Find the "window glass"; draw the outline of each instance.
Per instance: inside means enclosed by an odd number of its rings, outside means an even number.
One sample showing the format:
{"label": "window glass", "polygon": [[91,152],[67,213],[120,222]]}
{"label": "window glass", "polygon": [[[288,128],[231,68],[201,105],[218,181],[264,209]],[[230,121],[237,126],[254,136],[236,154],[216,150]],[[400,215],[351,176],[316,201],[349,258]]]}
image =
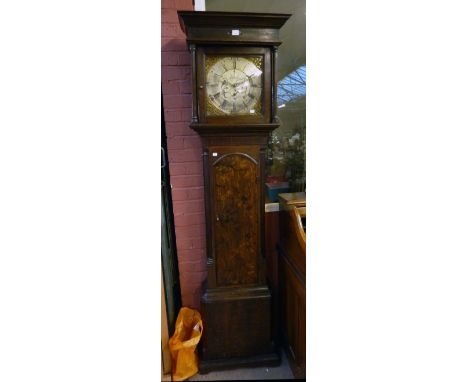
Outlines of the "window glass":
{"label": "window glass", "polygon": [[305,191],[305,145],[306,123],[306,50],[305,22],[306,18],[306,0],[205,0],[206,10],[211,11],[282,13],[293,14],[280,31],[280,35],[282,42],[278,50],[278,89],[277,93],[278,115],[281,121],[281,126],[271,134],[268,146],[267,158],[266,196],[272,201],[276,201],[276,195],[280,192],[294,192]]}

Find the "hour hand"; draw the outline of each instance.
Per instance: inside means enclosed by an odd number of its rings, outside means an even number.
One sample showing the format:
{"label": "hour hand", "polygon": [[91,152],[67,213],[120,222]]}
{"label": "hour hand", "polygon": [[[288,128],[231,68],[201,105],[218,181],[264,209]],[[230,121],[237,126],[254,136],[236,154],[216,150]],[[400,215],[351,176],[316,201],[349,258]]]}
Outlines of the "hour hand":
{"label": "hour hand", "polygon": [[235,83],[227,82],[229,85],[230,86],[233,88],[235,88],[237,85]]}

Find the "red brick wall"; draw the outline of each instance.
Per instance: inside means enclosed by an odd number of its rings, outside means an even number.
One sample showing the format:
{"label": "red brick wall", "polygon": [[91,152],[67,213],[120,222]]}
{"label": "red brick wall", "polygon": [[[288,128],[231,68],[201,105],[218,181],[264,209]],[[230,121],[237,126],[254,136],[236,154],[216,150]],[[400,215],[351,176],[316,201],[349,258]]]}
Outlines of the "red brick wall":
{"label": "red brick wall", "polygon": [[184,35],[179,26],[177,10],[193,10],[192,0],[163,0],[161,17],[162,49],[162,85],[164,112],[166,127],[170,174],[171,178],[176,240],[183,305],[199,309],[200,303],[201,283],[206,277],[205,228],[203,186],[202,151],[201,141],[197,134],[189,128],[191,117],[192,98],[191,89],[191,62]]}

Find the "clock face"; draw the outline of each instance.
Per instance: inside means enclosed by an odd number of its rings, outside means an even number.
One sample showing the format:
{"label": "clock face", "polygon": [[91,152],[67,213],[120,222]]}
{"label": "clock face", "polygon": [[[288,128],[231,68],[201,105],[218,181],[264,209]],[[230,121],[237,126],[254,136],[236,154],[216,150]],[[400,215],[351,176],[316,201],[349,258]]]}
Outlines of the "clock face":
{"label": "clock face", "polygon": [[206,109],[208,116],[225,115],[257,115],[261,114],[263,87],[262,56],[207,56],[206,63],[206,96],[207,104]]}

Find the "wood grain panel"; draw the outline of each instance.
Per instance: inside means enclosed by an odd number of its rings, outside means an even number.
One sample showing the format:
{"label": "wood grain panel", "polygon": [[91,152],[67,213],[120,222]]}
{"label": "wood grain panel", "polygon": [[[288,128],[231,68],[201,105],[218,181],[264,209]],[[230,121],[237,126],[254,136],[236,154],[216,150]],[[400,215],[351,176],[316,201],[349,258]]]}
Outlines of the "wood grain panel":
{"label": "wood grain panel", "polygon": [[[305,246],[306,240],[301,221],[301,216],[305,214],[305,207],[296,207],[297,203],[285,203],[281,197],[280,228],[280,242],[278,246],[279,254],[279,292],[281,311],[281,330],[286,352],[290,363],[291,369],[296,378],[305,378],[306,346],[306,293],[305,289],[306,269],[306,250]],[[305,197],[301,204],[305,206]]]}
{"label": "wood grain panel", "polygon": [[246,357],[262,353],[267,353],[273,351],[273,347],[270,337],[270,322],[268,313],[270,309],[270,295],[268,287],[259,287],[245,288],[243,293],[238,287],[239,294],[233,297],[228,289],[210,294],[202,305],[202,312],[205,328],[201,342],[201,351],[204,359],[212,359],[239,357]]}
{"label": "wood grain panel", "polygon": [[286,352],[290,361],[290,366],[296,378],[305,378],[306,346],[306,306],[305,297],[306,299],[305,285],[303,281],[299,279],[290,258],[280,250],[279,264],[280,276],[280,302],[282,307],[281,312],[282,330],[282,334]]}
{"label": "wood grain panel", "polygon": [[256,283],[258,274],[258,243],[259,238],[258,225],[258,202],[257,181],[258,165],[250,156],[240,153],[230,153],[219,158],[213,165],[214,193],[214,236],[217,277],[217,286],[226,286]]}

